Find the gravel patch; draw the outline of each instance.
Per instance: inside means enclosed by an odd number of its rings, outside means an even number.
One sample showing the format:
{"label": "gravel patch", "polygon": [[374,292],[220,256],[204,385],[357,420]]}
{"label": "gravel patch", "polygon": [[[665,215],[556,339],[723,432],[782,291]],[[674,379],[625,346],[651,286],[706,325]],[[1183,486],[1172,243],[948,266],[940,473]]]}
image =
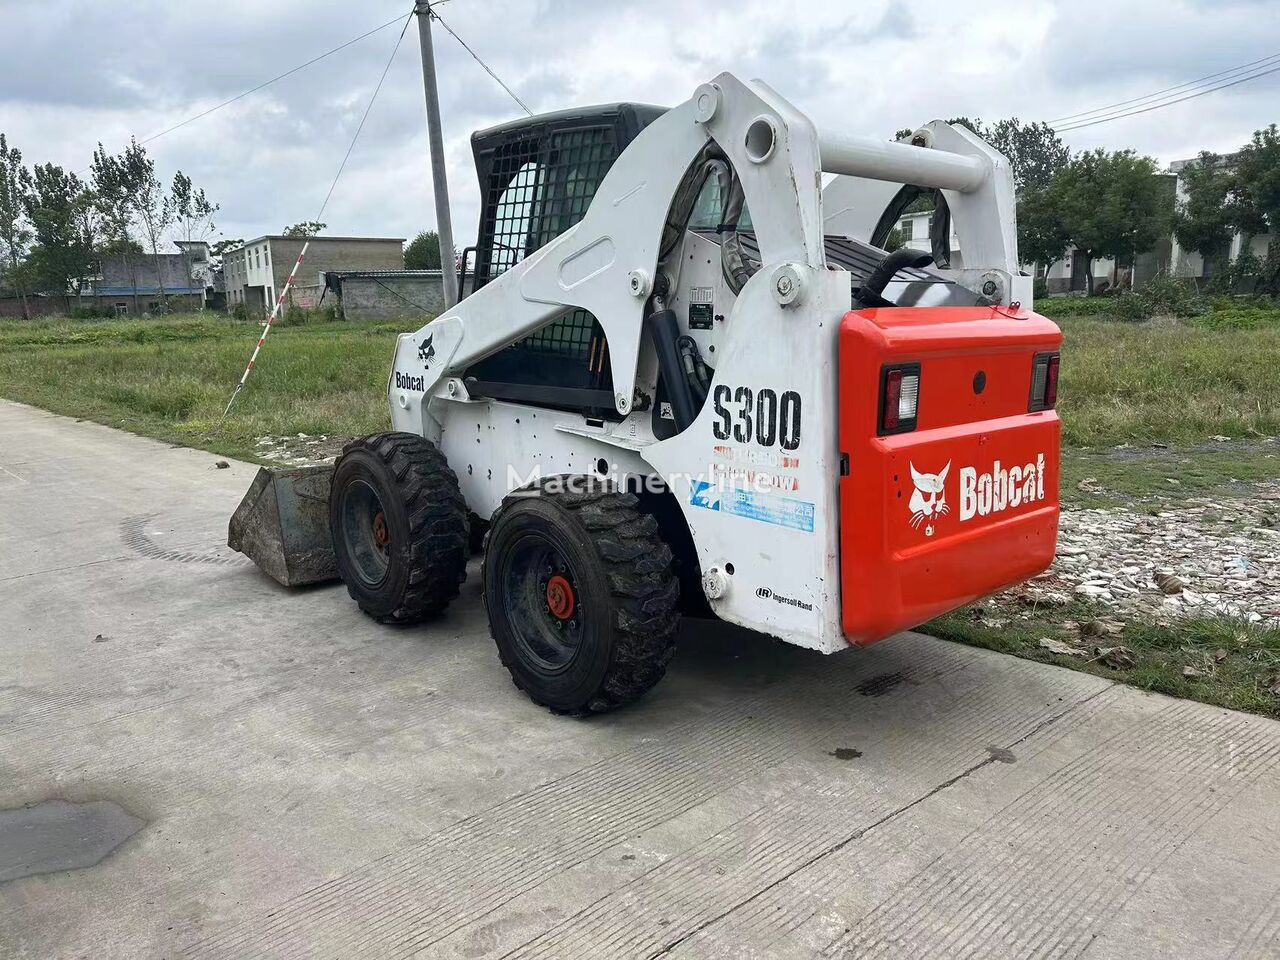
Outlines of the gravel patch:
{"label": "gravel patch", "polygon": [[1146,513],[1124,508],[1062,510],[1057,558],[1050,571],[993,599],[995,605],[1055,606],[1074,600],[1092,601],[1110,608],[1121,618],[1147,618],[1166,622],[1183,616],[1214,614],[1238,618],[1266,627],[1280,627],[1280,480],[1250,485],[1253,494],[1245,498],[1215,499],[1200,497],[1147,504]]}
{"label": "gravel patch", "polygon": [[300,433],[292,436],[263,436],[255,439],[256,455],[264,461],[290,466],[301,466],[324,463],[333,463],[349,439],[345,437],[315,436]]}

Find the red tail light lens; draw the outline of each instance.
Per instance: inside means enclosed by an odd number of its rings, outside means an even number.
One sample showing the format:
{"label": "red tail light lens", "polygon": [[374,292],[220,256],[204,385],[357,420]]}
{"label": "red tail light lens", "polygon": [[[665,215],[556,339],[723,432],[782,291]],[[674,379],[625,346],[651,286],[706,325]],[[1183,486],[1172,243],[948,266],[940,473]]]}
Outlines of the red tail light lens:
{"label": "red tail light lens", "polygon": [[916,429],[920,380],[920,364],[899,364],[882,369],[881,384],[879,436],[906,432]]}
{"label": "red tail light lens", "polygon": [[1035,356],[1033,360],[1029,406],[1029,411],[1040,411],[1054,408],[1056,404],[1060,358],[1058,353],[1042,353]]}
{"label": "red tail light lens", "polygon": [[1057,354],[1049,358],[1046,380],[1044,403],[1045,409],[1053,409],[1056,404],[1060,358]]}
{"label": "red tail light lens", "polygon": [[882,425],[884,432],[895,432],[899,425],[899,411],[901,391],[902,373],[900,369],[886,371],[882,408],[883,408]]}

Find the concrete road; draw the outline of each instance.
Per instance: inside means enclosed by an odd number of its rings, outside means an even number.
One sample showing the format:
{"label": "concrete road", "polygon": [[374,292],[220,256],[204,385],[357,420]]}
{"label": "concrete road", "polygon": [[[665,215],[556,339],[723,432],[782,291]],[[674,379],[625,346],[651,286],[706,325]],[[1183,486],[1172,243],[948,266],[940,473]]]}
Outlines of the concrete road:
{"label": "concrete road", "polygon": [[1102,680],[909,634],[829,659],[716,625],[689,623],[668,679],[637,707],[586,722],[554,718],[513,688],[488,637],[474,572],[452,612],[437,624],[399,631],[366,621],[339,586],[288,593],[223,547],[226,522],[255,468],[214,469],[215,458],[0,401],[0,957],[678,957],[1280,957],[1280,723],[1117,687]]}

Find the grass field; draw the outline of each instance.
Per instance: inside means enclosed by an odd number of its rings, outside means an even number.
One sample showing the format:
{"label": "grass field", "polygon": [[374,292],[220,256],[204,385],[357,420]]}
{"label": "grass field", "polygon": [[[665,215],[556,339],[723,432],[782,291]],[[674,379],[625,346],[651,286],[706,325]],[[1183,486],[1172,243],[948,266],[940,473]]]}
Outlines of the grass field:
{"label": "grass field", "polygon": [[[416,328],[421,321],[367,325],[333,321],[276,328],[230,418],[220,416],[258,337],[258,326],[211,313],[152,319],[0,321],[0,396],[225,454],[252,458],[255,436],[307,433],[358,435],[386,425],[384,385],[397,332]],[[1218,434],[1245,441],[1280,434],[1279,324],[1261,329],[1219,330],[1196,324],[1131,324],[1074,316],[1061,319],[1065,337],[1060,400],[1065,446],[1074,450],[1162,442],[1191,452]],[[1248,463],[1247,449],[1236,458]]]}
{"label": "grass field", "polygon": [[1280,352],[1280,324],[1254,330],[1216,329],[1190,323],[1134,324],[1072,316],[1058,321],[1065,332],[1059,402],[1064,424],[1064,444],[1075,448],[1157,442],[1195,446],[1218,434],[1242,439],[1280,435],[1280,379],[1275,368]]}
{"label": "grass field", "polygon": [[385,387],[399,324],[368,325],[331,322],[274,328],[252,376],[226,420],[221,416],[259,336],[258,324],[235,321],[219,313],[161,318],[99,321],[0,321],[0,396],[133,432],[242,459],[257,458],[257,437],[295,434],[357,436],[385,429],[389,423]]}
{"label": "grass field", "polygon": [[[1106,643],[1123,645],[1133,657],[1134,666],[1117,670],[1100,658],[1084,659],[1052,653],[1038,642],[1045,637],[1078,643],[1081,637],[1061,625],[1067,621],[1079,623],[1115,616],[1110,611],[1088,603],[1074,603],[1021,620],[1009,620],[996,629],[981,623],[982,605],[960,610],[933,621],[922,629],[933,635],[1030,659],[1065,666],[1156,692],[1280,718],[1280,631],[1264,629],[1225,617],[1199,617],[1183,620],[1174,625],[1135,621],[1125,622],[1121,633],[1107,638]],[[1182,672],[1190,665],[1197,673],[1189,677]]]}
{"label": "grass field", "polygon": [[[259,335],[259,328],[215,313],[153,319],[0,321],[0,396],[153,437],[247,460],[261,459],[258,438],[297,435],[358,436],[387,427],[385,384],[397,331],[415,329],[422,321],[369,325],[330,321],[275,328],[248,386],[225,421],[221,415]],[[1133,324],[1081,315],[1076,304],[1060,321],[1065,334],[1059,408],[1064,422],[1063,497],[1067,505],[1138,505],[1198,494],[1243,495],[1249,482],[1280,476],[1276,444],[1262,441],[1280,434],[1280,322],[1225,327],[1203,317],[1194,322]],[[1126,671],[1051,654],[1038,645],[1039,637],[1060,635],[1064,611],[1048,611],[995,629],[971,608],[939,619],[925,629],[956,640],[1114,677],[1145,688],[1280,717],[1280,697],[1270,691],[1280,680],[1280,633],[1209,617],[1171,627],[1129,622],[1121,639],[1138,662]],[[1183,665],[1207,662],[1205,676],[1191,680],[1181,676]],[[1094,615],[1082,607],[1074,616]]]}

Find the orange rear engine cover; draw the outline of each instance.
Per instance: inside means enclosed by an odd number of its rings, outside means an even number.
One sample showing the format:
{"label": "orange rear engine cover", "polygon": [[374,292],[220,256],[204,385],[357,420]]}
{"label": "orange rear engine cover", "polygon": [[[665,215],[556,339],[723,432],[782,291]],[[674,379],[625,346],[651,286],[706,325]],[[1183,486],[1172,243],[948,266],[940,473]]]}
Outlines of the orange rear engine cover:
{"label": "orange rear engine cover", "polygon": [[[1027,310],[983,307],[893,308],[856,310],[843,317],[839,341],[839,430],[841,451],[848,456],[848,472],[840,481],[841,592],[843,629],[851,644],[869,644],[1043,571],[1054,558],[1059,512],[1060,422],[1055,410],[1031,411],[1033,365],[1037,355],[1059,351],[1062,335],[1054,323]],[[918,413],[914,430],[881,436],[882,371],[896,364],[919,365]]]}

